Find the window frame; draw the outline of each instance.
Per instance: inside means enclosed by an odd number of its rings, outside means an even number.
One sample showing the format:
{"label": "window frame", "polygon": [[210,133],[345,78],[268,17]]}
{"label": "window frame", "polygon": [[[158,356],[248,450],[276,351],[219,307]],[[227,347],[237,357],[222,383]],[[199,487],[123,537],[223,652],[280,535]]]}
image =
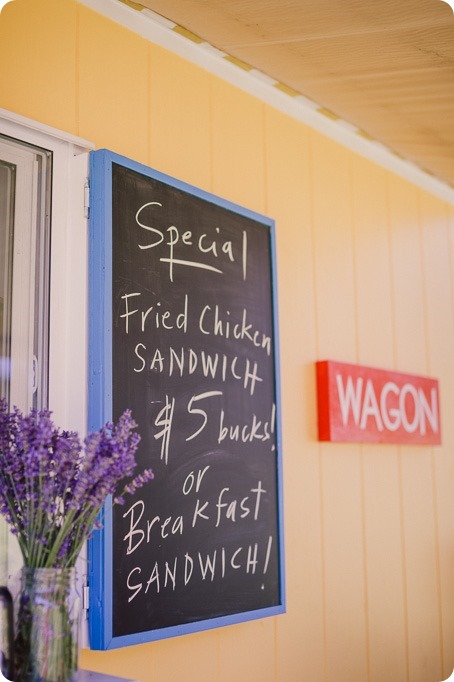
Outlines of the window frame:
{"label": "window frame", "polygon": [[[88,197],[89,151],[95,147],[92,143],[77,137],[0,108],[0,134],[18,141],[47,150],[52,153],[52,170],[50,212],[50,265],[48,323],[49,354],[48,365],[48,405],[55,423],[62,429],[77,430],[82,438],[87,432],[88,351],[88,211],[84,197]],[[6,545],[7,555],[0,564],[0,572],[14,592],[17,586],[17,572],[21,564],[17,548],[11,542],[5,526],[0,531],[0,544]],[[86,554],[84,550],[79,563],[78,580],[80,594],[86,581]],[[82,646],[88,642],[86,622],[81,631]]]}
{"label": "window frame", "polygon": [[49,191],[52,174],[52,154],[47,150],[30,146],[2,135],[0,139],[0,159],[15,168],[14,197],[12,202],[13,224],[13,234],[8,242],[8,250],[10,290],[8,290],[8,310],[9,354],[12,380],[8,381],[7,397],[11,406],[16,405],[25,410],[33,405],[46,407],[48,402],[47,380],[48,356],[48,303],[50,260],[50,200]]}
{"label": "window frame", "polygon": [[52,153],[51,219],[49,322],[48,404],[56,423],[63,428],[74,429],[84,435],[87,427],[87,378],[88,274],[87,265],[88,243],[88,216],[84,201],[88,179],[88,151],[95,146],[90,142],[4,110],[0,108],[0,133],[21,142],[46,149]]}

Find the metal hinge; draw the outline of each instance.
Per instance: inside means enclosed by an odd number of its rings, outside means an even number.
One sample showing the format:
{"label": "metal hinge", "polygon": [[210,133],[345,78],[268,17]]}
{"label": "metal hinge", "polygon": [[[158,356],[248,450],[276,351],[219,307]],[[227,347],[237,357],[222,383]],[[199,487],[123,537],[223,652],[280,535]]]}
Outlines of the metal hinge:
{"label": "metal hinge", "polygon": [[85,181],[84,186],[84,217],[88,219],[89,218],[90,210],[90,187],[89,180],[88,177]]}
{"label": "metal hinge", "polygon": [[83,586],[82,603],[82,608],[84,612],[88,612],[89,606],[89,588],[88,584]]}

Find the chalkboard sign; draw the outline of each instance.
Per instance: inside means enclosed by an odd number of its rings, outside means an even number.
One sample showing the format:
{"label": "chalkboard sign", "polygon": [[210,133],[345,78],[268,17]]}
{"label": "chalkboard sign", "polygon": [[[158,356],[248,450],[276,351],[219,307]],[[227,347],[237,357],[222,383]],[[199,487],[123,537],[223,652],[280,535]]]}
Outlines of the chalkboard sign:
{"label": "chalkboard sign", "polygon": [[90,277],[90,384],[89,427],[93,430],[130,407],[142,438],[137,455],[138,471],[152,467],[156,478],[121,505],[105,504],[103,529],[96,532],[89,545],[89,619],[91,647],[103,649],[134,644],[284,612],[284,587],[277,331],[273,234],[273,221],[103,149],[91,154]]}

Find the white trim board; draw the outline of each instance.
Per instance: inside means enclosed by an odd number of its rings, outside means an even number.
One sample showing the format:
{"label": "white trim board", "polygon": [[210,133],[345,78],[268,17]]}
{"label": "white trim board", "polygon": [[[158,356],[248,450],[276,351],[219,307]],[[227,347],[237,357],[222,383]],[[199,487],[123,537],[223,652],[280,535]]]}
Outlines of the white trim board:
{"label": "white trim board", "polygon": [[196,43],[174,31],[175,24],[146,9],[139,11],[131,8],[119,0],[78,0],[78,2],[136,33],[153,43],[170,51],[249,93],[278,110],[304,123],[362,156],[454,205],[454,188],[422,170],[416,165],[397,156],[381,143],[364,138],[356,127],[343,120],[333,120],[319,111],[323,107],[302,96],[292,97],[275,87],[277,82],[257,70],[246,71],[225,59],[226,54],[214,48],[207,43]]}
{"label": "white trim board", "polygon": [[5,109],[0,108],[0,121],[27,128],[35,133],[69,143],[74,145],[75,153],[80,153],[96,148],[93,143],[69,133],[60,130],[39,122],[33,120]]}

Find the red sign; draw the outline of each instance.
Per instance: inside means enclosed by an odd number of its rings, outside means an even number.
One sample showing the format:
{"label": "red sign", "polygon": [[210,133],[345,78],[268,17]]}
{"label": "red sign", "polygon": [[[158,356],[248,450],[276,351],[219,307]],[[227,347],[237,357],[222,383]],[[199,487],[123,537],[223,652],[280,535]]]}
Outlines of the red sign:
{"label": "red sign", "polygon": [[441,444],[438,380],[361,366],[330,361],[321,361],[317,363],[318,411],[319,441],[437,445]]}

